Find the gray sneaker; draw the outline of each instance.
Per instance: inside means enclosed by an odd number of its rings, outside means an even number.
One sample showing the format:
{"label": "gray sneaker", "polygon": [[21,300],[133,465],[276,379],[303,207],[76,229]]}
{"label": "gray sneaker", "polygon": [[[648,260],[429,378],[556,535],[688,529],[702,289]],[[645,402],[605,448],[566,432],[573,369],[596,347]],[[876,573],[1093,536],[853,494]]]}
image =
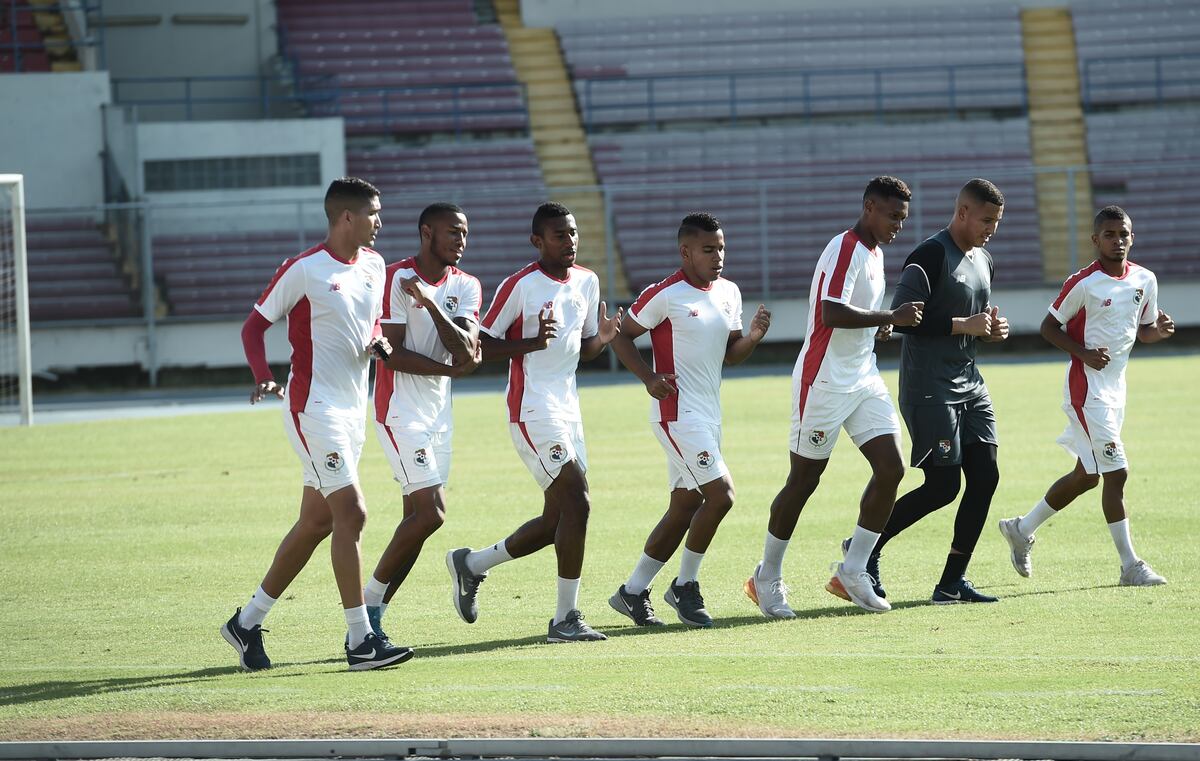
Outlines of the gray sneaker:
{"label": "gray sneaker", "polygon": [[680,621],[688,626],[698,628],[711,628],[714,624],[712,617],[707,612],[698,581],[690,581],[679,586],[677,578],[672,581],[663,599],[675,610]]}
{"label": "gray sneaker", "polygon": [[547,643],[556,643],[594,641],[601,641],[607,639],[606,635],[593,629],[583,620],[582,613],[576,609],[571,609],[563,621],[556,624],[552,618],[549,623],[547,639]]}
{"label": "gray sneaker", "polygon": [[646,627],[655,627],[665,625],[663,621],[657,617],[649,598],[650,589],[648,588],[639,594],[629,593],[623,583],[619,588],[609,599],[610,606],[617,612],[631,619],[636,625]]}
{"label": "gray sneaker", "polygon": [[1006,540],[1010,548],[1010,560],[1017,573],[1023,577],[1030,577],[1032,571],[1030,553],[1035,540],[1034,536],[1025,537],[1019,527],[1021,517],[999,520],[998,526],[1001,533]]}
{"label": "gray sneaker", "polygon": [[449,551],[446,556],[446,565],[452,580],[452,603],[456,611],[462,620],[469,624],[474,623],[478,617],[478,610],[476,600],[479,586],[487,577],[487,573],[476,575],[471,573],[465,560],[471,551],[468,547]]}
{"label": "gray sneaker", "polygon": [[1135,563],[1122,571],[1119,581],[1120,586],[1153,586],[1167,584],[1167,579],[1153,571],[1144,561],[1140,559]]}

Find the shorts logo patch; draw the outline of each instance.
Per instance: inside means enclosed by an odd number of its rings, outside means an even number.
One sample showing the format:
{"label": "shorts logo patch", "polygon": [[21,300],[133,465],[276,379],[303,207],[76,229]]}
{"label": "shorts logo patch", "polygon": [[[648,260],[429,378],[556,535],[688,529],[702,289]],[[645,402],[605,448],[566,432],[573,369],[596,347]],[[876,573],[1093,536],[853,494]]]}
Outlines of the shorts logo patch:
{"label": "shorts logo patch", "polygon": [[548,456],[551,461],[555,463],[561,463],[566,459],[567,453],[566,449],[561,444],[555,443],[550,447]]}
{"label": "shorts logo patch", "polygon": [[421,448],[414,451],[414,455],[413,458],[415,463],[419,466],[424,467],[428,467],[428,455],[426,449]]}
{"label": "shorts logo patch", "polygon": [[1104,445],[1103,450],[1102,450],[1105,457],[1110,460],[1117,460],[1121,453],[1121,448],[1119,443],[1115,442],[1109,442]]}
{"label": "shorts logo patch", "polygon": [[453,314],[457,312],[459,304],[459,297],[450,295],[446,297],[443,306],[447,312]]}
{"label": "shorts logo patch", "polygon": [[950,440],[940,440],[938,443],[938,449],[940,454],[944,456],[949,455],[952,449],[952,444]]}
{"label": "shorts logo patch", "polygon": [[340,470],[343,466],[343,460],[338,452],[331,452],[326,455],[325,462],[325,466],[328,471],[335,472]]}
{"label": "shorts logo patch", "polygon": [[1140,304],[1144,297],[1144,289],[1139,288],[1135,290],[1134,297],[1134,304]]}
{"label": "shorts logo patch", "polygon": [[816,447],[823,446],[826,442],[827,437],[825,432],[820,430],[815,430],[809,435],[809,440],[812,445]]}
{"label": "shorts logo patch", "polygon": [[711,467],[714,461],[713,456],[707,451],[700,451],[696,458],[696,465],[702,469],[707,469]]}

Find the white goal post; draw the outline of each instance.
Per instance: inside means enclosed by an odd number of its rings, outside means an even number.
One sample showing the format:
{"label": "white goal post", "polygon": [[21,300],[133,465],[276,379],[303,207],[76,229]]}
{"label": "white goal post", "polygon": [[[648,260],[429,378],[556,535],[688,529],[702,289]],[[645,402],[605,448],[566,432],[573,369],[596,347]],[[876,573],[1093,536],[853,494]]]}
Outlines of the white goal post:
{"label": "white goal post", "polygon": [[15,418],[21,425],[31,425],[33,420],[30,325],[23,174],[0,174],[0,409],[0,419]]}

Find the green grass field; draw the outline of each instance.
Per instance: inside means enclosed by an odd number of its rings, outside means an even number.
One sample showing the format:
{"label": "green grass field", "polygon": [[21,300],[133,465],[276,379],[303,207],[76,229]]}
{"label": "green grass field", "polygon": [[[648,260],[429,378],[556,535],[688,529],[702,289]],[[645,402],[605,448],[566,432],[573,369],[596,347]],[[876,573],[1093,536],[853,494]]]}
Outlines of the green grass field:
{"label": "green grass field", "polygon": [[[769,504],[786,473],[790,379],[780,375],[732,380],[724,386],[726,453],[739,498],[706,557],[701,579],[716,629],[639,631],[607,607],[607,597],[626,577],[666,500],[664,459],[645,422],[647,396],[633,384],[583,389],[593,502],[581,602],[590,622],[611,636],[604,644],[543,645],[554,602],[555,562],[551,551],[499,567],[481,591],[479,623],[465,626],[451,610],[443,554],[450,547],[494,542],[540,509],[540,493],[511,450],[500,392],[459,397],[449,522],[432,540],[387,615],[392,638],[418,648],[417,659],[391,670],[350,674],[341,653],[344,624],[326,553],[322,549],[268,618],[267,646],[277,668],[243,675],[216,629],[252,593],[298,507],[299,471],[276,414],[247,413],[0,430],[0,602],[0,738],[431,736],[820,736],[1200,740],[1200,621],[1197,493],[1194,391],[1200,356],[1134,358],[1125,439],[1133,466],[1127,494],[1136,548],[1171,584],[1154,589],[1119,589],[1116,557],[1094,492],[1040,529],[1031,580],[1015,575],[994,521],[1024,512],[1071,463],[1053,441],[1062,430],[1060,361],[985,367],[1000,421],[1002,481],[970,573],[977,585],[1004,598],[995,606],[926,605],[949,544],[953,507],[929,517],[888,547],[882,572],[896,611],[867,615],[822,590],[840,540],[851,530],[868,468],[846,439],[840,442],[821,488],[802,517],[784,568],[798,620],[767,622],[740,590],[760,554]],[[361,472],[371,514],[363,548],[368,571],[400,515],[400,495],[371,432]],[[656,582],[656,601],[677,565],[674,559]]]}

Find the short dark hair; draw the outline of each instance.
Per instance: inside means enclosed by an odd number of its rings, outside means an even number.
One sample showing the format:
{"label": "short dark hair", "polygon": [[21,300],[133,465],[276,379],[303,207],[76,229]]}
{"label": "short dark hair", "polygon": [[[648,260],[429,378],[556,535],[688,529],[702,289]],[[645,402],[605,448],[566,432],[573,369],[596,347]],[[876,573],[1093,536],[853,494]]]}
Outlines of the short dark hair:
{"label": "short dark hair", "polygon": [[355,177],[342,177],[333,181],[327,190],[324,200],[324,206],[327,219],[332,222],[337,215],[346,210],[357,212],[370,203],[372,199],[380,195],[379,190],[368,181]]}
{"label": "short dark hair", "polygon": [[436,202],[426,207],[420,214],[418,222],[418,231],[422,227],[428,224],[432,224],[433,220],[443,215],[454,214],[465,214],[462,208],[455,204],[447,202]]}
{"label": "short dark hair", "polygon": [[1099,210],[1094,219],[1093,231],[1097,233],[1104,222],[1112,220],[1129,221],[1132,228],[1132,221],[1130,217],[1121,207],[1114,205],[1110,205]]}
{"label": "short dark hair", "polygon": [[568,208],[561,204],[556,202],[547,202],[540,205],[533,216],[532,223],[532,234],[538,236],[542,236],[545,222],[551,219],[561,218],[573,214]]}
{"label": "short dark hair", "polygon": [[977,202],[994,204],[998,206],[1004,206],[1006,200],[998,187],[988,180],[980,178],[973,178],[964,185],[960,192],[967,195]]}
{"label": "short dark hair", "polygon": [[685,237],[701,232],[715,232],[721,229],[721,224],[717,218],[708,212],[694,212],[685,216],[681,222],[677,235],[677,241],[681,241]]}
{"label": "short dark hair", "polygon": [[868,183],[863,195],[865,201],[869,196],[882,199],[893,198],[906,202],[911,201],[912,197],[911,191],[905,182],[893,176],[877,176]]}

